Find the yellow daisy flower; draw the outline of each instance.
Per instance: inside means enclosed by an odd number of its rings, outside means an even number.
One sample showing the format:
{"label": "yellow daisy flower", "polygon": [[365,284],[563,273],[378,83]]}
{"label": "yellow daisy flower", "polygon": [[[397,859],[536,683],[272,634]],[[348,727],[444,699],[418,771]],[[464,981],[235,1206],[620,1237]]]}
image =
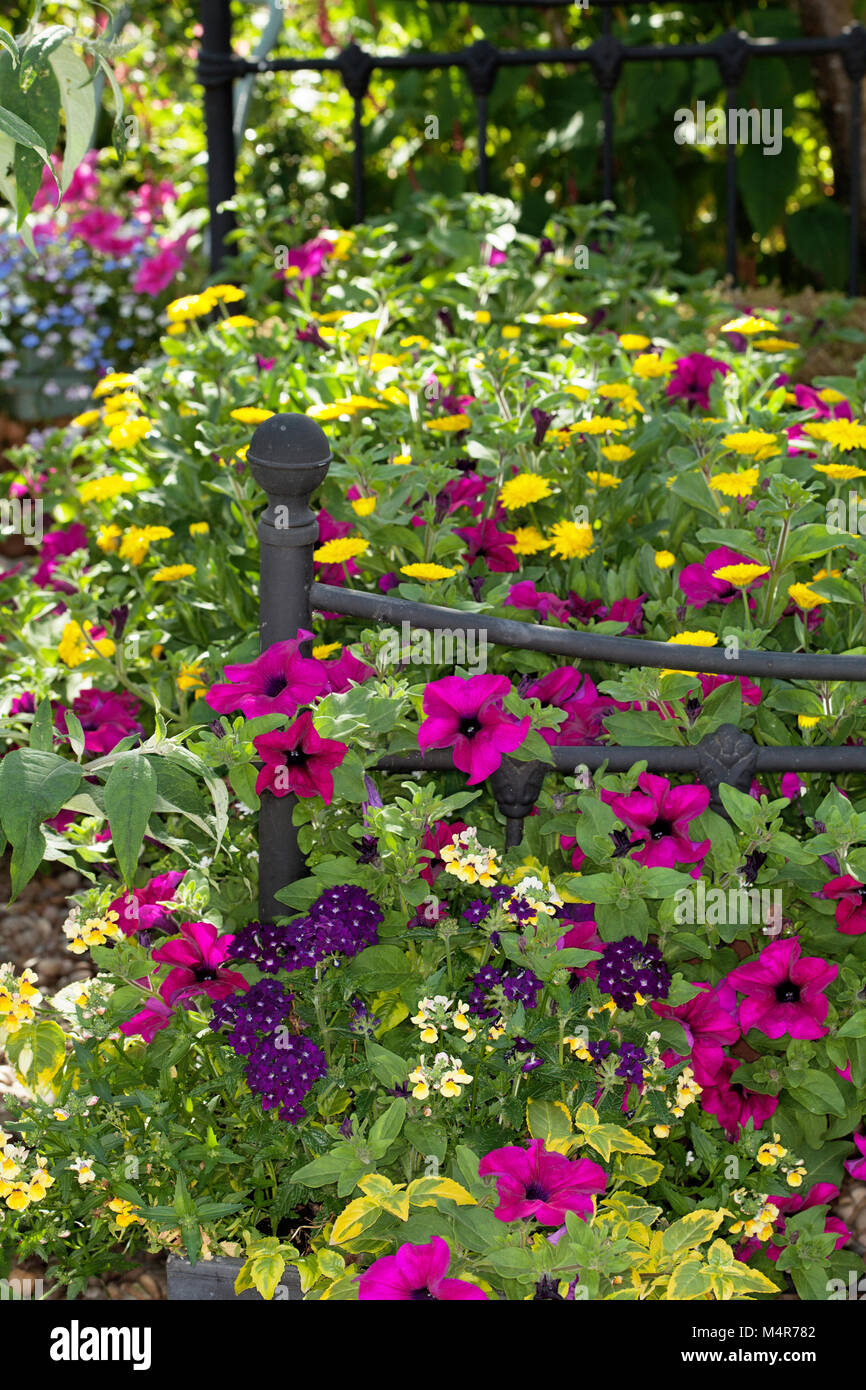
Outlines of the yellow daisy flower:
{"label": "yellow daisy flower", "polygon": [[433,432],[448,433],[457,432],[468,428],[471,423],[469,416],[463,413],[445,416],[426,422],[425,427]]}
{"label": "yellow daisy flower", "polygon": [[370,515],[375,511],[377,504],[377,496],[366,496],[355,499],[351,502],[351,507],[358,516],[362,517]]}
{"label": "yellow daisy flower", "polygon": [[252,407],[243,407],[235,409],[230,412],[231,418],[246,424],[256,424],[261,423],[272,417],[276,413],[270,410],[251,406]]}
{"label": "yellow daisy flower", "polygon": [[406,566],[402,566],[400,572],[411,578],[423,581],[431,582],[452,577],[460,572],[459,569],[450,568],[434,563],[414,563]]}
{"label": "yellow daisy flower", "polygon": [[711,489],[733,498],[749,498],[759,482],[759,471],[756,467],[738,472],[721,473],[712,477],[709,484]]}
{"label": "yellow daisy flower", "polygon": [[651,339],[641,334],[630,333],[620,335],[619,340],[620,345],[627,351],[641,351],[650,346]]}
{"label": "yellow daisy flower", "polygon": [[731,332],[749,336],[765,332],[774,333],[777,326],[763,318],[747,315],[732,319],[722,326],[720,332]]}
{"label": "yellow daisy flower", "polygon": [[622,480],[614,475],[606,472],[601,472],[594,470],[588,470],[586,475],[588,479],[600,488],[609,488],[614,489],[620,486]]}
{"label": "yellow daisy flower", "polygon": [[672,567],[676,562],[676,558],[674,554],[667,550],[655,551],[654,561],[657,568],[663,571]]}
{"label": "yellow daisy flower", "polygon": [[551,495],[552,490],[548,481],[544,478],[532,473],[521,473],[505,482],[500,490],[499,499],[506,510],[515,510],[530,505]]}
{"label": "yellow daisy flower", "polygon": [[549,327],[563,332],[589,322],[586,317],[578,313],[562,312],[545,314],[539,317],[538,322],[540,326]]}
{"label": "yellow daisy flower", "polygon": [[168,566],[161,568],[152,574],[151,577],[155,582],[169,582],[179,580],[187,577],[195,573],[195,566],[190,564],[181,563],[173,566]]}
{"label": "yellow daisy flower", "polygon": [[736,453],[744,456],[753,457],[759,460],[775,457],[780,451],[777,438],[774,434],[758,430],[750,430],[723,435],[722,442],[725,447]]}
{"label": "yellow daisy flower", "polygon": [[553,554],[565,559],[578,558],[586,558],[594,548],[594,539],[592,529],[589,525],[579,525],[571,521],[559,521],[551,529],[551,544]]}
{"label": "yellow daisy flower", "polygon": [[741,563],[723,566],[713,572],[713,577],[725,581],[738,588],[746,588],[757,579],[769,573],[771,567],[758,564]]}
{"label": "yellow daisy flower", "polygon": [[624,444],[615,444],[604,445],[600,449],[602,456],[611,462],[624,462],[634,456],[635,451]]}
{"label": "yellow daisy flower", "polygon": [[545,538],[535,526],[514,528],[515,541],[510,548],[516,555],[532,555],[550,546],[552,542]]}
{"label": "yellow daisy flower", "polygon": [[369,548],[369,543],[361,537],[347,537],[332,539],[324,543],[314,551],[314,559],[319,562],[341,564],[365,553]]}
{"label": "yellow daisy flower", "polygon": [[807,583],[796,583],[788,586],[787,592],[797,606],[802,610],[808,612],[823,604],[829,603],[830,600],[815,593]]}

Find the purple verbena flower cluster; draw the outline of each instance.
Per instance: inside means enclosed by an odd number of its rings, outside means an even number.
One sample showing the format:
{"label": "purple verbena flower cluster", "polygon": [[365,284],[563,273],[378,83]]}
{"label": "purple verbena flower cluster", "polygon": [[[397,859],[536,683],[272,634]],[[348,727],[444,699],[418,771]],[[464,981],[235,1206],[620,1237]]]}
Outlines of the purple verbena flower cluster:
{"label": "purple verbena flower cluster", "polygon": [[642,943],[635,937],[626,937],[619,941],[604,944],[596,982],[601,992],[610,994],[617,1006],[626,1010],[634,1009],[637,993],[648,999],[663,999],[667,997],[671,982],[671,976],[657,947]]}
{"label": "purple verbena flower cluster", "polygon": [[307,1113],[301,1101],[314,1083],[326,1074],[325,1054],[309,1038],[291,1033],[288,1023],[294,997],[275,980],[263,979],[244,993],[236,993],[215,1002],[210,1027],[215,1031],[228,1026],[227,1042],[239,1055],[248,1057],[245,1078],[250,1089],[260,1096],[265,1111],[278,1107],[280,1118],[294,1125]]}
{"label": "purple verbena flower cluster", "polygon": [[314,966],[335,955],[354,956],[366,947],[376,943],[378,927],[383,917],[381,909],[364,889],[351,885],[340,885],[325,890],[313,904],[306,916],[299,917],[285,926],[252,922],[235,936],[234,954],[237,959],[249,960],[265,973],[273,974],[280,970],[291,971]]}
{"label": "purple verbena flower cluster", "polygon": [[473,976],[473,987],[468,996],[468,1008],[481,1019],[496,1018],[501,1010],[491,1005],[488,996],[499,986],[505,998],[514,1003],[522,1004],[526,1008],[535,1008],[542,983],[531,971],[523,969],[507,977],[501,970],[491,966],[485,966]]}

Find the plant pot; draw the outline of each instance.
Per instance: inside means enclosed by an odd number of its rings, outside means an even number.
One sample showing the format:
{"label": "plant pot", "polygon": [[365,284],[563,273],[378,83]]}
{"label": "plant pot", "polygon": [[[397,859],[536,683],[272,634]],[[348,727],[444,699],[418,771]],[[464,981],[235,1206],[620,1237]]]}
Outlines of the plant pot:
{"label": "plant pot", "polygon": [[[60,368],[44,372],[21,372],[0,388],[0,402],[13,420],[34,423],[46,422],[76,415],[84,409],[97,375],[93,372],[85,372],[72,368]],[[60,388],[53,393],[53,384]],[[50,384],[52,391],[45,392]],[[80,388],[86,388],[79,394]]]}
{"label": "plant pot", "polygon": [[[238,1295],[234,1290],[235,1281],[244,1261],[238,1258],[221,1257],[208,1261],[199,1261],[194,1265],[184,1257],[169,1255],[166,1263],[168,1301],[264,1301],[256,1289],[249,1289]],[[302,1296],[299,1272],[293,1268],[286,1269],[274,1295],[275,1301],[302,1301]]]}

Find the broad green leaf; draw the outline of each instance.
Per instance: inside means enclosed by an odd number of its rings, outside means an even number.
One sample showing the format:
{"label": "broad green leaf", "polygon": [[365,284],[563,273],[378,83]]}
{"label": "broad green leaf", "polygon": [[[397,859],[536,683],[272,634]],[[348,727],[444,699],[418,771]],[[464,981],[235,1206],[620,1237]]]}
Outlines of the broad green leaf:
{"label": "broad green leaf", "polygon": [[31,1025],[22,1027],[18,1032],[9,1037],[5,1045],[10,1058],[25,1081],[35,1090],[42,1090],[49,1086],[66,1058],[66,1040],[62,1028],[54,1021],[43,1020]]}
{"label": "broad green leaf", "polygon": [[694,1249],[712,1236],[725,1218],[726,1212],[706,1209],[699,1209],[686,1215],[665,1230],[662,1235],[662,1247],[666,1254],[673,1255],[683,1250]]}
{"label": "broad green leaf", "polygon": [[76,170],[87,152],[97,113],[95,89],[92,76],[87,66],[71,46],[65,45],[51,52],[49,62],[59,86],[61,102],[65,117],[65,144],[61,174],[61,193],[66,191]]}
{"label": "broad green leaf", "polygon": [[408,1073],[409,1065],[405,1059],[383,1047],[374,1043],[368,1037],[365,1047],[367,1060],[371,1070],[378,1080],[387,1087],[392,1088],[402,1084],[405,1080]]}
{"label": "broad green leaf", "polygon": [[52,752],[54,735],[53,715],[50,698],[44,698],[37,707],[30,728],[30,748],[45,752]]}
{"label": "broad green leaf", "polygon": [[705,1298],[712,1288],[712,1278],[704,1262],[699,1255],[690,1257],[679,1262],[672,1272],[668,1285],[666,1296],[667,1300],[692,1300]]}
{"label": "broad green leaf", "polygon": [[381,1215],[381,1208],[367,1197],[354,1199],[338,1216],[331,1232],[330,1241],[331,1245],[340,1245],[357,1237],[378,1221]]}
{"label": "broad green leaf", "polygon": [[105,802],[115,855],[125,883],[130,887],[133,882],[149,818],[154,808],[157,791],[157,776],[148,759],[137,754],[129,754],[123,756],[112,768],[105,786]]}
{"label": "broad green leaf", "polygon": [[542,1138],[546,1148],[565,1155],[572,1146],[572,1124],[568,1108],[561,1102],[557,1102],[529,1099],[527,1103],[527,1127],[532,1139]]}
{"label": "broad green leaf", "polygon": [[476,1205],[476,1199],[462,1186],[452,1179],[445,1177],[435,1177],[431,1176],[417,1179],[410,1183],[407,1189],[407,1193],[413,1206],[425,1207],[438,1205],[436,1199],[445,1199],[453,1201],[460,1206]]}
{"label": "broad green leaf", "polygon": [[375,1122],[370,1131],[368,1141],[372,1148],[381,1148],[382,1154],[399,1135],[405,1119],[407,1106],[406,1100],[398,1097]]}

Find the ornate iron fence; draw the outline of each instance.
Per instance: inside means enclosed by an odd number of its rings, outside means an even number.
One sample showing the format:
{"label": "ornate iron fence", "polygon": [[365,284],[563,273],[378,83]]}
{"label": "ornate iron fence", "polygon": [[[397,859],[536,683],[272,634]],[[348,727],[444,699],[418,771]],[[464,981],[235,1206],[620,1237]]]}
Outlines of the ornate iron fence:
{"label": "ornate iron fence", "polygon": [[[268,505],[260,519],[260,648],[295,637],[300,629],[311,630],[314,609],[368,620],[402,622],[423,630],[481,631],[494,646],[633,666],[685,669],[707,674],[731,674],[731,662],[721,650],[551,628],[314,582],[314,553],[319,525],[309,502],[328,474],[331,456],[327,438],[318,423],[303,415],[278,413],[256,428],[246,457],[254,477],[267,495]],[[556,772],[572,773],[582,765],[593,771],[605,762],[610,771],[624,771],[640,760],[654,773],[695,774],[711,791],[714,808],[722,810],[717,793],[721,781],[747,791],[755,774],[788,771],[819,772],[866,772],[866,746],[761,746],[734,725],[724,725],[692,746],[556,746],[551,749]],[[275,896],[279,889],[303,876],[305,869],[292,819],[295,796],[277,797],[265,790],[259,816],[259,918],[267,922],[285,911]],[[740,650],[736,663],[736,675],[830,681],[866,682],[866,657]],[[539,796],[547,769],[546,764],[506,758],[490,780],[494,797],[505,820],[507,846],[520,844],[524,821]],[[386,756],[377,764],[385,772],[452,769],[451,751],[445,751]]]}
{"label": "ornate iron fence", "polygon": [[[534,69],[549,63],[589,67],[602,96],[602,185],[604,198],[612,201],[615,117],[614,94],[625,66],[634,63],[713,60],[725,90],[728,119],[738,107],[739,90],[749,62],[769,58],[839,55],[850,83],[850,176],[848,290],[853,297],[858,293],[860,246],[862,105],[861,84],[866,72],[866,28],[856,23],[834,37],[785,39],[751,38],[732,29],[707,42],[626,45],[611,33],[611,9],[618,0],[591,0],[602,13],[602,34],[588,46],[507,50],[482,39],[457,52],[429,52],[419,49],[396,55],[377,55],[352,42],[335,57],[246,59],[233,53],[230,0],[202,0],[202,41],[199,59],[199,80],[205,88],[212,268],[216,273],[224,259],[225,240],[234,225],[231,212],[221,206],[234,196],[236,155],[233,110],[234,82],[268,72],[335,72],[352,99],[353,189],[355,222],[363,221],[365,214],[364,103],[374,72],[455,69],[464,71],[476,105],[479,192],[489,192],[488,101],[500,70],[511,68]],[[726,153],[726,274],[736,280],[737,146],[729,141]],[[550,8],[551,0],[509,0],[509,8]],[[552,0],[553,8],[567,8],[573,0]],[[503,6],[499,0],[481,0],[481,4]]]}

